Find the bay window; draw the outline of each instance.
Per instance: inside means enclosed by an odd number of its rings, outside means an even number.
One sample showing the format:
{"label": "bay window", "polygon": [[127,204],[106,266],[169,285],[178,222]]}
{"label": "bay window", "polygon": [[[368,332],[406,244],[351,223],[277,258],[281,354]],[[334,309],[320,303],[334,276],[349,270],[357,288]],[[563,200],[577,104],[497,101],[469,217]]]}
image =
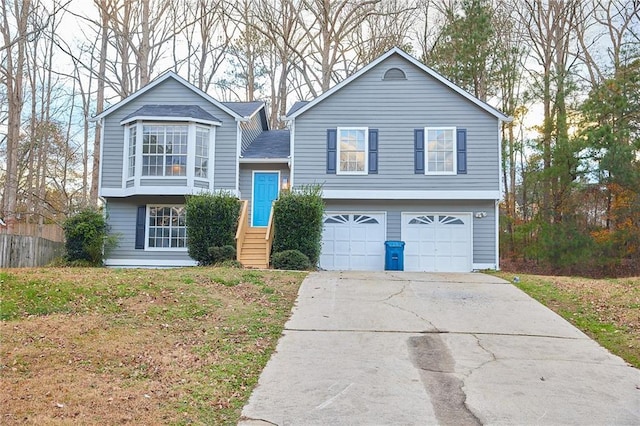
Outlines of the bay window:
{"label": "bay window", "polygon": [[185,178],[189,180],[188,186],[192,186],[195,180],[210,180],[212,175],[210,165],[212,160],[214,131],[212,127],[203,124],[189,123],[157,123],[140,121],[126,125],[125,143],[125,165],[123,173],[127,181],[135,180],[135,185],[140,186],[140,180],[151,178]]}

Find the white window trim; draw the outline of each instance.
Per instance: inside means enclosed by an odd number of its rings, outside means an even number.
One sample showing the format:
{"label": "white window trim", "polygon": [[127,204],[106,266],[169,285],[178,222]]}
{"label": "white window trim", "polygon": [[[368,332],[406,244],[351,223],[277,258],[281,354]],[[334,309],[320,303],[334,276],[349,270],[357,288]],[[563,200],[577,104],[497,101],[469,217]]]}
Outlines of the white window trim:
{"label": "white window trim", "polygon": [[[341,175],[367,175],[368,173],[369,142],[368,131],[368,127],[339,127],[335,130],[337,131],[336,138],[336,174]],[[364,131],[365,146],[364,161],[364,171],[341,171],[341,163],[340,159],[341,155],[340,144],[340,137],[341,131],[345,130],[351,130]]]}
{"label": "white window trim", "polygon": [[[146,204],[145,229],[144,251],[148,251],[176,252],[184,252],[188,251],[188,247],[149,247],[149,225],[150,211],[152,207],[166,207],[170,208],[177,207],[185,207],[184,204]],[[185,213],[186,216],[186,210]],[[185,242],[186,245],[186,239]]]}
{"label": "white window trim", "polygon": [[[457,175],[457,127],[424,127],[424,161],[425,175]],[[428,170],[428,132],[431,130],[451,130],[453,133],[453,171],[432,171]]]}
{"label": "white window trim", "polygon": [[[190,174],[189,158],[193,156],[189,154],[193,148],[194,150],[195,142],[195,130],[194,132],[195,123],[183,122],[162,122],[162,123],[146,121],[138,121],[136,125],[140,126],[137,131],[140,135],[137,141],[140,142],[140,146],[139,150],[141,154],[140,173],[142,179],[161,179],[165,180],[186,179],[192,178],[194,173],[192,169]],[[170,176],[165,175],[159,176],[142,175],[143,166],[142,159],[144,156],[143,151],[144,127],[145,125],[150,126],[158,126],[162,127],[173,126],[185,126],[187,131],[187,149],[186,158],[187,162],[186,167],[186,174],[180,176],[176,175]],[[168,154],[165,152],[162,157],[164,161],[167,155],[184,155],[182,154]],[[138,151],[138,144],[136,148]]]}
{"label": "white window trim", "polygon": [[[194,188],[195,180],[209,182],[208,189],[214,189],[214,172],[215,150],[216,127],[213,125],[209,126],[201,122],[157,121],[139,120],[135,122],[130,122],[124,126],[124,142],[122,176],[122,189],[125,190],[133,189],[135,194],[142,191],[141,180],[166,180],[170,181],[175,180],[186,180],[186,186]],[[143,140],[143,125],[150,125],[169,126],[176,125],[187,126],[187,173],[183,176],[142,176]],[[197,127],[209,128],[209,157],[208,178],[195,177],[195,136]],[[134,176],[128,177],[128,162],[129,140],[130,128],[136,125],[136,143]],[[134,186],[127,188],[127,183],[133,180]],[[145,185],[144,190],[149,188]]]}

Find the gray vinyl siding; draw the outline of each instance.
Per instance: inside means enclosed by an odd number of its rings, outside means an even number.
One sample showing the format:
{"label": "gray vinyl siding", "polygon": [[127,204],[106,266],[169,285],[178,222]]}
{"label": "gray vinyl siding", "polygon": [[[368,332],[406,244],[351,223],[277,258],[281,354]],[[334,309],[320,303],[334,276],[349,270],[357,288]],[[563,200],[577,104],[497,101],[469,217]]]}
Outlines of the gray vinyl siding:
{"label": "gray vinyl siding", "polygon": [[249,201],[248,210],[248,215],[249,225],[251,222],[251,218],[252,204],[251,206],[253,184],[252,180],[253,176],[253,171],[279,171],[281,182],[282,182],[283,177],[290,178],[290,172],[288,166],[285,164],[250,164],[242,163],[240,166],[240,178],[239,182],[240,192],[240,199]]}
{"label": "gray vinyl siding", "polygon": [[109,198],[107,201],[107,219],[109,227],[109,233],[116,236],[118,245],[108,256],[109,259],[132,259],[167,260],[169,265],[171,261],[192,260],[185,251],[146,251],[142,249],[135,249],[136,221],[138,206],[150,204],[161,205],[184,204],[186,199],[182,196],[136,196],[124,198]]}
{"label": "gray vinyl siding", "polygon": [[245,122],[241,122],[240,125],[242,131],[241,142],[241,152],[244,152],[248,147],[260,134],[263,130],[259,112],[252,117],[250,121]]}
{"label": "gray vinyl siding", "polygon": [[[237,128],[235,119],[231,116],[173,79],[169,78],[150,90],[105,117],[104,122],[104,133],[101,164],[103,188],[122,188],[124,137],[124,126],[120,124],[121,120],[144,105],[151,104],[160,104],[197,105],[217,118],[222,121],[222,125],[215,128],[215,148],[214,181],[215,189],[235,189],[236,163],[236,136]],[[170,185],[167,181],[161,185]]]}
{"label": "gray vinyl siding", "polygon": [[[393,55],[345,86],[295,119],[294,152],[294,185],[322,183],[325,189],[434,190],[499,190],[499,144],[498,119],[425,73],[420,69],[397,55]],[[414,129],[425,127],[455,127],[467,129],[468,174],[438,176],[414,173]],[[326,129],[339,127],[367,127],[379,130],[379,149],[378,174],[364,175],[343,175],[326,173],[327,144],[326,139]],[[406,73],[407,80],[382,81],[383,75],[390,67],[398,67]]]}
{"label": "gray vinyl siding", "polygon": [[[397,201],[381,200],[325,200],[325,211],[332,212],[386,212],[387,240],[401,240],[401,214],[413,212],[418,213],[436,212],[449,213],[471,213],[473,218],[473,263],[496,263],[495,205],[493,200],[474,200],[470,201],[446,200],[401,200]],[[473,214],[479,211],[486,212],[487,216],[483,218],[475,218]]]}

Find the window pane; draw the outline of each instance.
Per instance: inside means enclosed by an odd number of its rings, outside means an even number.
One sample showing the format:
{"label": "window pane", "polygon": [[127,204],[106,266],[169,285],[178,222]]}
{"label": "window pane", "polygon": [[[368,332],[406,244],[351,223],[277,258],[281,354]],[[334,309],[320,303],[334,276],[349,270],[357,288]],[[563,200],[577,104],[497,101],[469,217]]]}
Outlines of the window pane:
{"label": "window pane", "polygon": [[426,136],[426,160],[428,172],[448,172],[450,173],[454,171],[454,156],[455,152],[454,133],[454,129],[427,129]]}
{"label": "window pane", "polygon": [[366,148],[366,131],[362,129],[340,129],[339,135],[340,171],[349,172],[361,172],[365,171]]}

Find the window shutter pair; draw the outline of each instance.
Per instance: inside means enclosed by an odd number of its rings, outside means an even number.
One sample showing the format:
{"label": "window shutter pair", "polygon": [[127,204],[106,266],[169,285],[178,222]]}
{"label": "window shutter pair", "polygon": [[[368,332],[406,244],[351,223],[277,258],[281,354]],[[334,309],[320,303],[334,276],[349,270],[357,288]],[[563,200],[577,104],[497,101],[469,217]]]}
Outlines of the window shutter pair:
{"label": "window shutter pair", "polygon": [[[368,129],[368,174],[378,174],[378,129]],[[336,174],[337,170],[337,129],[327,129],[327,174]]]}
{"label": "window shutter pair", "polygon": [[[424,128],[414,130],[414,174],[425,174],[425,132]],[[457,174],[467,174],[467,151],[466,146],[467,134],[467,130],[458,128],[456,134],[457,144]]]}

